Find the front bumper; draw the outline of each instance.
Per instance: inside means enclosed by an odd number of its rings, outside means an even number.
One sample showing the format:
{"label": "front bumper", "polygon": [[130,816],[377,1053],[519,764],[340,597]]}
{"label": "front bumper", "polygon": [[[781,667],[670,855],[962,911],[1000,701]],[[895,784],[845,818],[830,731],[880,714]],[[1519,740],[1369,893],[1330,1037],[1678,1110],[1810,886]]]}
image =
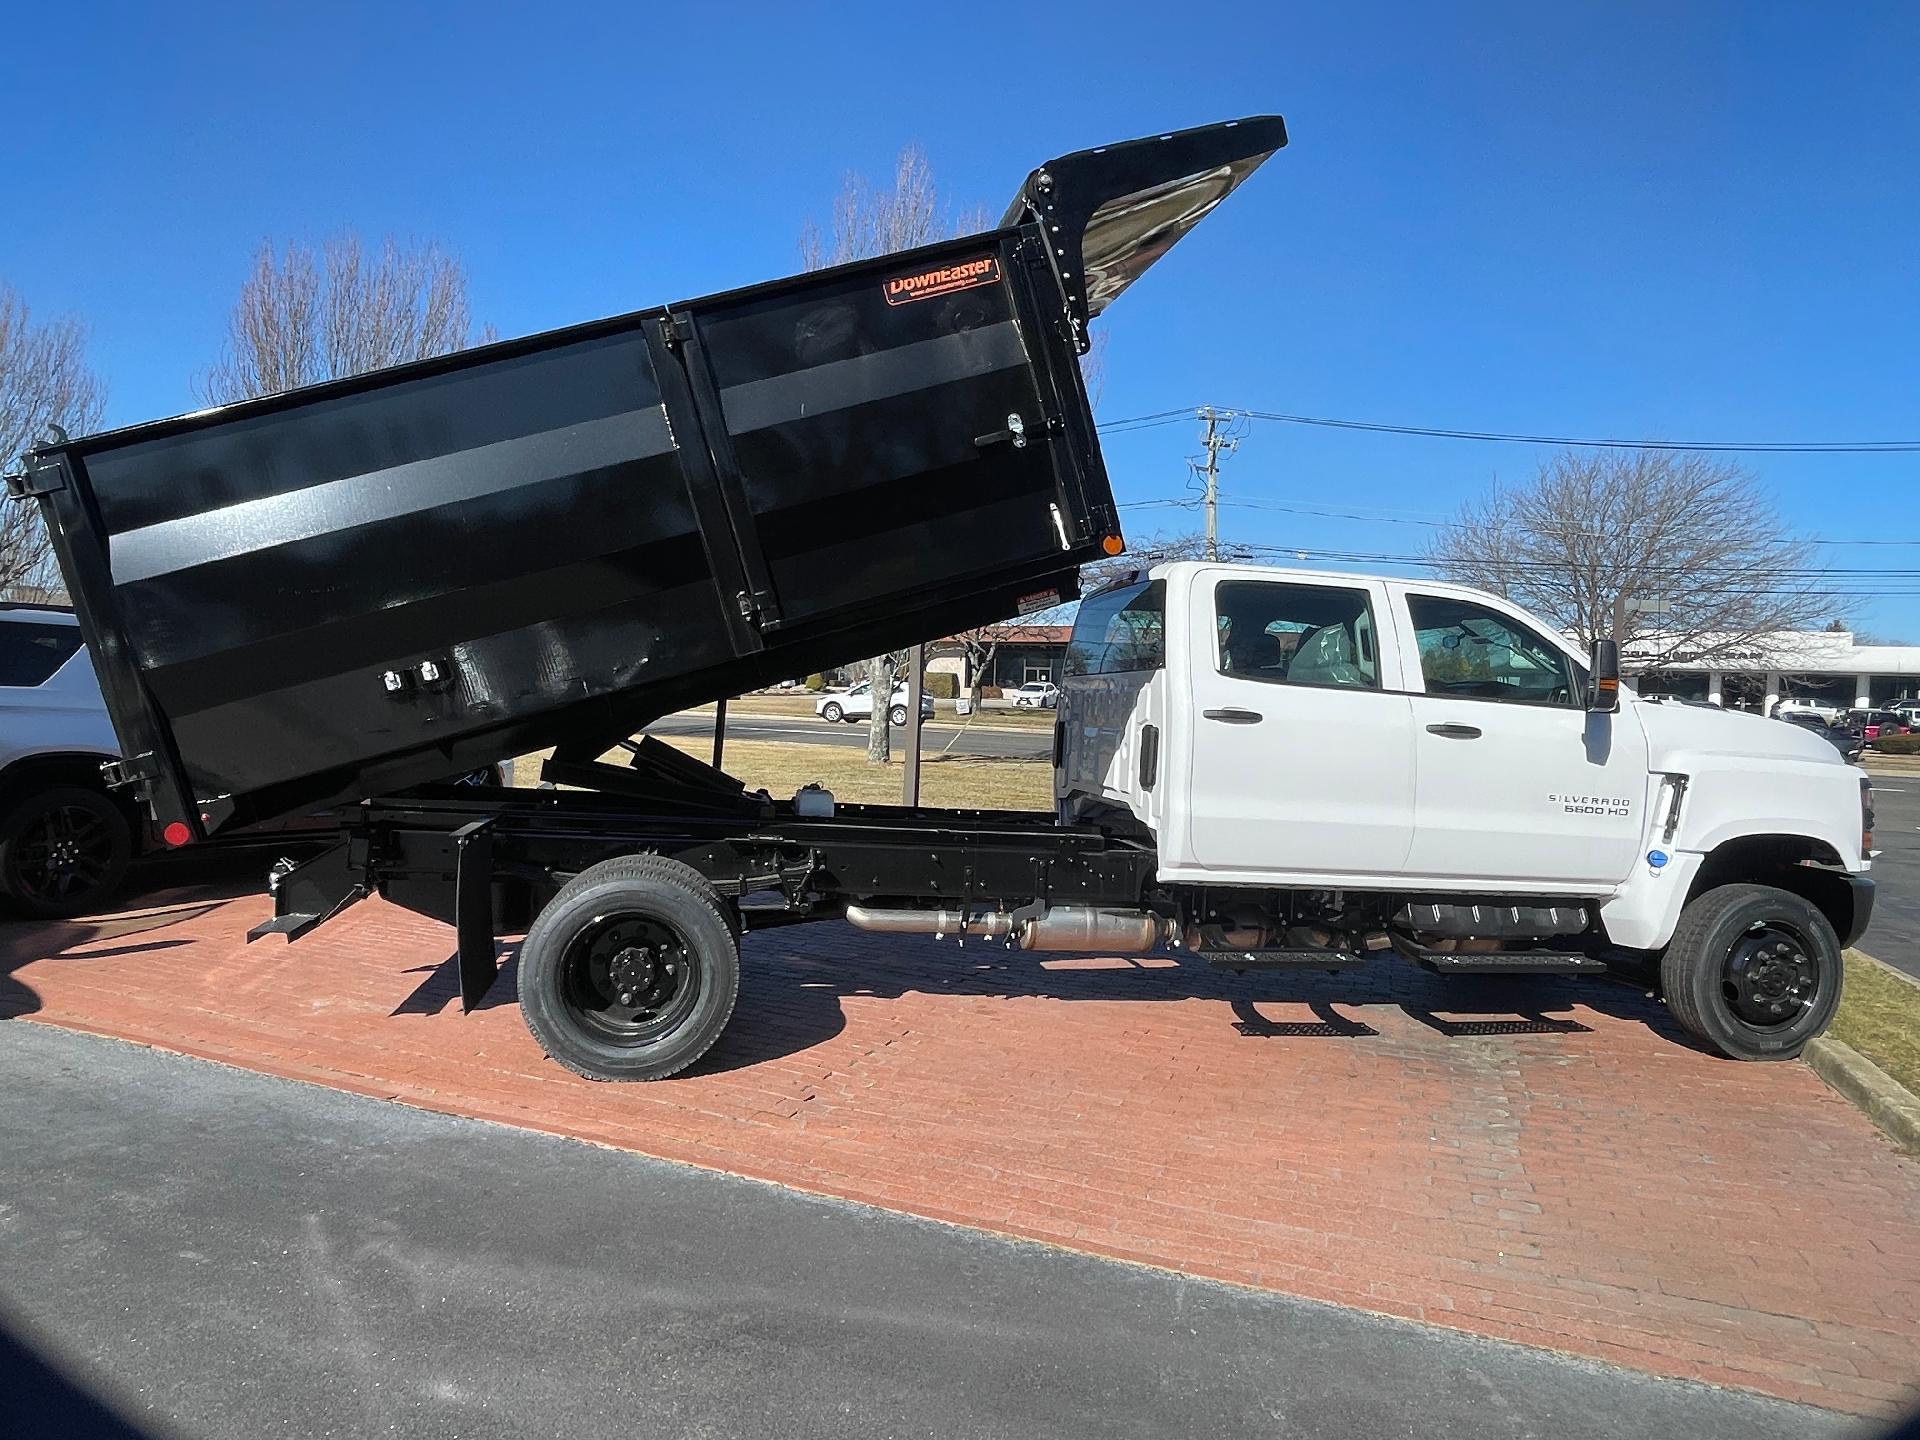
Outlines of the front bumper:
{"label": "front bumper", "polygon": [[1848,874],[1845,878],[1850,890],[1852,903],[1851,921],[1841,939],[1842,947],[1850,947],[1856,944],[1868,928],[1873,912],[1876,895],[1875,881],[1867,874]]}

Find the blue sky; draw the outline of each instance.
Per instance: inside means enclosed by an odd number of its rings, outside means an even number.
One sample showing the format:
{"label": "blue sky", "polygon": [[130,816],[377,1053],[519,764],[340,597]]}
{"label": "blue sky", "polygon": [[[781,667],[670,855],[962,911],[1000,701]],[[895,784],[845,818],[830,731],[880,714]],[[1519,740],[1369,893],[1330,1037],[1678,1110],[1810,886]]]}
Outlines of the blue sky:
{"label": "blue sky", "polygon": [[[998,211],[1033,164],[1073,148],[1236,115],[1279,111],[1294,143],[1110,311],[1103,419],[1204,403],[1447,427],[1639,438],[1874,440],[1915,438],[1920,304],[1920,109],[1911,102],[1920,8],[1898,5],[994,5],[959,6],[39,6],[13,14],[0,271],[40,313],[84,316],[117,424],[191,408],[249,254],[262,236],[318,238],[338,228],[441,240],[467,261],[478,316],[512,335],[749,283],[795,268],[797,232],[850,168],[882,175],[902,142],[918,140],[954,198]],[[1313,550],[1415,551],[1432,519],[1492,479],[1526,476],[1541,456],[1527,448],[1258,425],[1225,467],[1228,536]],[[1792,522],[1828,538],[1920,539],[1920,456],[1753,456]],[[1199,427],[1181,423],[1111,437],[1107,458],[1123,501],[1181,495]],[[1920,642],[1920,581],[1836,582],[1876,594],[1843,605],[1856,624]],[[1920,568],[1916,547],[1824,551],[1834,565]],[[1182,511],[1134,510],[1133,533],[1198,523]],[[1248,508],[1265,503],[1368,511],[1367,522]]]}

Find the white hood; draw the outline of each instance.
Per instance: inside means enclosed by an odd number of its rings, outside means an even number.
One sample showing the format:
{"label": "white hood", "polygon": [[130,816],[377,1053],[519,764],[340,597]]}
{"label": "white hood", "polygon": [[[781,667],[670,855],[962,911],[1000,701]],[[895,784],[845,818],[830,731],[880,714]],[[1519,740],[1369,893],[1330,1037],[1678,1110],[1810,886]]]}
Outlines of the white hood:
{"label": "white hood", "polygon": [[1744,712],[1723,710],[1716,707],[1635,700],[1635,712],[1646,731],[1651,768],[1657,771],[1672,767],[1679,756],[1705,754],[1756,759],[1812,761],[1844,766],[1844,761],[1836,745],[1798,726]]}

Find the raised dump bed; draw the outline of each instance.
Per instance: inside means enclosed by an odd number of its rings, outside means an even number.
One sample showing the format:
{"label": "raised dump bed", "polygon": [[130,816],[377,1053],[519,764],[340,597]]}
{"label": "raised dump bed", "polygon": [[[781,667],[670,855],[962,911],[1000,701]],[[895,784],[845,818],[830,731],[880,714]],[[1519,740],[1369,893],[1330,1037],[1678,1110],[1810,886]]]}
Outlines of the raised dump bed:
{"label": "raised dump bed", "polygon": [[40,499],[134,781],[174,842],[282,814],[391,791],[545,746],[609,745],[662,714],[1072,597],[1077,566],[1122,544],[1078,363],[1089,320],[1286,139],[1280,120],[1261,117],[1063,156],[1033,173],[999,227],[980,235],[34,450],[11,489]]}

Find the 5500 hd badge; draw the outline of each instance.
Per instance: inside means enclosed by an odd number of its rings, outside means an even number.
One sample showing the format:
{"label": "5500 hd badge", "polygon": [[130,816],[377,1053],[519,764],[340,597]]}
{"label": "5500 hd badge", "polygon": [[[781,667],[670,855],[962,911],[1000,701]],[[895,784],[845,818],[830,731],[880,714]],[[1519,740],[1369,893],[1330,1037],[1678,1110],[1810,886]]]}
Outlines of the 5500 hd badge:
{"label": "5500 hd badge", "polygon": [[994,282],[1000,277],[997,257],[987,256],[931,270],[890,278],[885,284],[884,293],[888,304],[899,305]]}

